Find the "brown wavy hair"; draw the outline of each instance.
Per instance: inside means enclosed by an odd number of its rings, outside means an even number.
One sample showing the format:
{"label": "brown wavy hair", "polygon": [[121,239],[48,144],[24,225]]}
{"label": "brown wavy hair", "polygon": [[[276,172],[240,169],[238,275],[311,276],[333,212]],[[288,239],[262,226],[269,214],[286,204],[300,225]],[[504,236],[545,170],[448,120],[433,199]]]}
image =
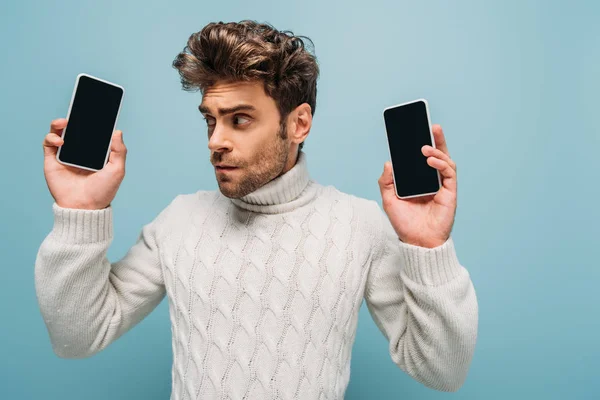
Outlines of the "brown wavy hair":
{"label": "brown wavy hair", "polygon": [[[183,51],[178,54],[172,64],[179,72],[183,89],[187,91],[199,91],[204,92],[218,81],[262,81],[266,92],[277,103],[282,123],[294,108],[303,103],[309,103],[313,116],[316,109],[317,81],[319,74],[319,69],[314,51],[314,44],[308,37],[295,35],[290,31],[279,31],[269,24],[248,20],[238,22],[211,22],[200,31],[191,35]],[[311,50],[306,46],[310,42]]]}

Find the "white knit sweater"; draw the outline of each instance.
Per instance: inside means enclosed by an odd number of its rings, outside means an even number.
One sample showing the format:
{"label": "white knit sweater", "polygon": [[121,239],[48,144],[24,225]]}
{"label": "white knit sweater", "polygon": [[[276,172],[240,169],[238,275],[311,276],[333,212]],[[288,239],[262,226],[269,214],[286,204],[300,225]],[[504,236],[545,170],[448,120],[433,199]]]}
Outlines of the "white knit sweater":
{"label": "white knit sweater", "polygon": [[151,222],[142,228],[139,238],[122,259],[112,263],[105,256],[113,238],[113,209],[81,210],[62,208],[53,203],[54,227],[41,245],[36,259],[35,282],[39,305],[55,352],[59,357],[80,358],[99,352],[139,322],[167,296],[172,328],[172,399],[343,399],[350,375],[350,361],[360,307],[364,298],[373,319],[388,341],[392,361],[419,382],[442,391],[456,391],[465,381],[477,338],[478,303],[468,271],[457,260],[452,239],[433,250],[400,243],[387,217],[375,201],[364,200],[310,180],[303,151],[292,170],[240,200],[230,200],[215,190],[179,195]]}

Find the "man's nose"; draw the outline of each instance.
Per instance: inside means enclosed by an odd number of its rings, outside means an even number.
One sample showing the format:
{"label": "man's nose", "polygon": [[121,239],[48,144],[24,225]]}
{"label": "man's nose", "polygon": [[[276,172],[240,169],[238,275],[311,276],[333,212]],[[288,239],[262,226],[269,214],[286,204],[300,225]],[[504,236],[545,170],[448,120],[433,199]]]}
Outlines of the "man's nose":
{"label": "man's nose", "polygon": [[208,145],[209,149],[214,152],[224,151],[228,151],[232,149],[232,144],[227,134],[226,129],[224,129],[217,124],[214,128],[212,133],[209,138]]}

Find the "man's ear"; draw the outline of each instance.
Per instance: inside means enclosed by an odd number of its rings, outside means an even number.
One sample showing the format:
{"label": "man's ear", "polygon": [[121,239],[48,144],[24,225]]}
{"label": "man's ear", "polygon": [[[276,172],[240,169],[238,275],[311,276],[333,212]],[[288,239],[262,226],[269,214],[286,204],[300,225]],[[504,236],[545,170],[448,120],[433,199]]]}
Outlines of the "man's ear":
{"label": "man's ear", "polygon": [[303,103],[293,110],[288,117],[288,136],[291,141],[298,144],[305,141],[310,131],[312,124],[312,112],[311,106],[307,103]]}

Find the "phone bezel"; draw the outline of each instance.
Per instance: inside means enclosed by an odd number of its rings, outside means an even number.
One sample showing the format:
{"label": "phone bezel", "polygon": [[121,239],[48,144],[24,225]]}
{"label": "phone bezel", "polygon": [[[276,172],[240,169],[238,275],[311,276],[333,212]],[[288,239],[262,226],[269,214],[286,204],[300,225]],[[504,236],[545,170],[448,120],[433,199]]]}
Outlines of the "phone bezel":
{"label": "phone bezel", "polygon": [[383,110],[384,126],[386,130],[386,140],[388,144],[388,153],[390,157],[390,161],[392,164],[392,174],[394,182],[394,191],[397,198],[402,199],[406,199],[427,196],[436,194],[440,190],[442,186],[440,172],[436,169],[437,176],[438,180],[438,188],[436,191],[407,196],[400,196],[398,193],[398,189],[396,183],[391,152],[391,148],[388,135],[387,128],[385,124],[385,112],[389,110],[405,106],[419,102],[423,102],[424,103],[427,116],[429,132],[431,137],[432,147],[436,148],[435,140],[433,135],[428,102],[425,98],[418,98],[420,99],[413,100],[395,105],[387,107]]}
{"label": "phone bezel", "polygon": [[[75,84],[71,98],[66,119],[69,120],[74,100],[81,77],[87,77],[101,82],[118,88],[122,91],[121,99],[115,120],[115,124],[113,128],[113,133],[116,128],[117,123],[121,109],[125,92],[124,86],[122,86],[86,73],[81,73],[77,75]],[[95,172],[101,170],[76,164],[66,162],[61,160],[60,157],[62,146],[60,146],[56,154],[56,160],[61,164],[79,168]],[[112,134],[111,136],[103,166],[104,167],[108,160],[112,143]],[[61,138],[64,140],[67,130],[67,125],[61,133]]]}

